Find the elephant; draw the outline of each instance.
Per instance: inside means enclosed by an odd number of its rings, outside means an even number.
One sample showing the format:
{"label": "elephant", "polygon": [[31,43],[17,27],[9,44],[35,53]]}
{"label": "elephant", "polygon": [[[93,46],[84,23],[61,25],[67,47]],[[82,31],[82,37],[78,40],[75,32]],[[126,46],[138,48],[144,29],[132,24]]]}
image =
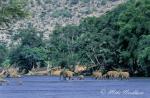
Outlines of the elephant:
{"label": "elephant", "polygon": [[129,72],[120,72],[119,75],[120,78],[123,79],[129,79],[130,75],[129,76]]}
{"label": "elephant", "polygon": [[62,76],[64,80],[65,80],[69,79],[70,81],[73,76],[74,72],[67,70],[63,70],[62,72],[61,70],[60,76],[60,80]]}
{"label": "elephant", "polygon": [[102,72],[98,71],[94,71],[92,74],[92,76],[96,79],[101,79],[102,77]]}
{"label": "elephant", "polygon": [[119,72],[115,71],[108,71],[107,74],[108,77],[112,79],[116,79],[119,78]]}

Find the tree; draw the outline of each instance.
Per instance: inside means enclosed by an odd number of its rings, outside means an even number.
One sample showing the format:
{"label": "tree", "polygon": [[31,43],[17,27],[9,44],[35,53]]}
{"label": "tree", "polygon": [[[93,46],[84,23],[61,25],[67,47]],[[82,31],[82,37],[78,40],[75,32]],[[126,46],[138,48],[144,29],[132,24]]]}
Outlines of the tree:
{"label": "tree", "polygon": [[138,45],[137,54],[139,66],[143,68],[145,70],[145,74],[146,76],[150,75],[148,72],[149,72],[148,69],[150,66],[150,35],[143,35],[140,40]]}
{"label": "tree", "polygon": [[49,59],[52,61],[53,65],[57,66],[63,64],[61,63],[66,63],[64,64],[62,65],[72,65],[72,64],[74,65],[77,59],[77,55],[75,54],[76,48],[75,50],[76,41],[74,41],[78,38],[79,32],[78,33],[78,28],[77,26],[69,25],[64,28],[59,27],[54,30],[53,34],[51,36],[48,47],[49,49]]}
{"label": "tree", "polygon": [[[50,40],[49,44],[50,48],[50,56],[52,60],[54,59],[57,63],[61,61],[65,61],[67,65],[71,64],[75,64],[74,65],[78,62],[82,64],[89,65],[97,65],[101,68],[105,68],[109,70],[115,67],[126,69],[133,73],[139,68],[139,64],[143,66],[147,66],[149,63],[149,46],[149,41],[147,45],[147,46],[142,49],[140,47],[143,40],[143,36],[148,36],[150,33],[150,6],[149,8],[150,1],[148,0],[130,0],[114,9],[113,10],[113,11],[108,12],[100,17],[89,17],[81,21],[79,25],[77,26],[71,26],[69,25],[64,27],[58,28],[55,29],[53,33]],[[150,40],[148,38],[144,37],[146,41]],[[144,54],[139,54],[142,52]],[[74,59],[74,61],[71,60]]]}
{"label": "tree", "polygon": [[45,66],[45,62],[47,59],[47,52],[45,48],[45,45],[42,38],[43,38],[43,33],[35,30],[36,29],[31,28],[29,29],[27,29],[18,31],[14,37],[15,40],[20,40],[20,44],[16,47],[18,48],[12,49],[10,56],[11,60],[11,64],[15,64],[13,65],[30,70],[34,67],[40,67]]}
{"label": "tree", "polygon": [[0,66],[2,66],[2,64],[8,55],[8,51],[5,44],[1,42],[0,45]]}

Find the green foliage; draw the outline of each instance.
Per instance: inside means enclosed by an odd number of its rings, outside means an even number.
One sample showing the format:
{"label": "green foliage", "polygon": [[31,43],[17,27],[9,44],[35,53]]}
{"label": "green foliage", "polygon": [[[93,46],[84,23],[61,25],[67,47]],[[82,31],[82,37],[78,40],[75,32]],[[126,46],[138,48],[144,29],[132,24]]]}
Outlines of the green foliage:
{"label": "green foliage", "polygon": [[[18,31],[14,37],[14,40],[20,41],[17,47],[12,50],[10,54],[10,63],[6,58],[6,60],[2,57],[8,57],[3,54],[7,51],[6,47],[2,45],[0,49],[1,56],[0,58],[0,62],[2,65],[6,65],[9,63],[14,64],[18,66],[23,68],[30,69],[34,66],[34,67],[41,66],[45,66],[45,62],[54,66],[64,66],[68,67],[72,65],[76,65],[78,63],[85,65],[98,65],[99,69],[109,70],[115,67],[127,69],[132,73],[136,71],[142,70],[145,72],[145,76],[149,76],[150,60],[150,0],[129,0],[129,1],[119,6],[111,12],[108,12],[104,15],[100,17],[89,17],[81,21],[78,26],[72,25],[68,25],[64,27],[56,27],[52,34],[51,34],[49,42],[45,45],[42,39],[42,32],[39,32],[34,29],[30,28],[25,30]],[[65,9],[63,10],[56,10],[53,14],[54,17],[70,17],[72,16],[69,10]],[[87,3],[91,0],[82,0],[83,2]],[[72,3],[78,3],[76,1]],[[106,2],[108,1],[102,0]],[[112,0],[110,1],[116,1]]]}
{"label": "green foliage", "polygon": [[50,55],[49,57],[52,59],[52,63],[58,65],[59,65],[59,62],[65,62],[68,66],[72,64],[73,65],[74,65],[78,62],[87,65],[99,65],[101,69],[102,68],[105,67],[105,68],[109,67],[110,68],[114,67],[127,68],[129,71],[134,72],[134,71],[149,65],[149,45],[150,47],[149,39],[148,35],[150,34],[150,17],[149,13],[150,9],[150,1],[148,0],[131,0],[126,3],[121,5],[117,8],[110,12],[107,12],[107,14],[97,18],[95,17],[87,18],[82,21],[81,22],[79,26],[71,26],[69,25],[65,27],[60,28],[56,28],[52,35],[49,43]]}
{"label": "green foliage", "polygon": [[3,66],[1,67],[8,68],[10,67],[10,59],[6,58],[1,65]]}
{"label": "green foliage", "polygon": [[65,64],[73,64],[70,62],[74,62],[75,63],[76,61],[75,56],[76,58],[75,51],[76,44],[75,40],[76,40],[78,35],[79,35],[78,31],[78,27],[76,26],[68,26],[64,28],[62,28],[58,27],[57,30],[55,30],[51,36],[50,42],[48,46],[49,46],[49,56],[50,60],[54,61],[53,62],[53,65],[61,65],[62,62],[65,62]]}
{"label": "green foliage", "polygon": [[141,67],[145,70],[145,74],[146,76],[150,75],[148,72],[147,68],[149,68],[150,66],[150,35],[143,35],[140,40],[138,46],[137,54],[139,66],[143,66]]}
{"label": "green foliage", "polygon": [[15,65],[20,67],[23,68],[28,69],[30,70],[34,65],[34,67],[41,66],[45,66],[45,62],[47,59],[47,52],[45,48],[45,45],[42,39],[42,32],[39,32],[34,29],[31,28],[26,30],[22,30],[19,32],[14,37],[16,41],[19,37],[20,42],[21,40],[20,45],[18,45],[16,49],[11,49],[13,50],[10,55],[11,63],[11,64],[15,64]]}
{"label": "green foliage", "polygon": [[1,67],[4,60],[5,60],[8,54],[8,51],[5,44],[4,43],[0,43],[0,65]]}
{"label": "green foliage", "polygon": [[31,28],[20,30],[17,31],[13,37],[13,40],[21,40],[20,44],[21,42],[21,45],[25,46],[34,47],[39,47],[44,45],[43,41],[42,37],[43,39],[43,32],[38,31],[31,27]]}

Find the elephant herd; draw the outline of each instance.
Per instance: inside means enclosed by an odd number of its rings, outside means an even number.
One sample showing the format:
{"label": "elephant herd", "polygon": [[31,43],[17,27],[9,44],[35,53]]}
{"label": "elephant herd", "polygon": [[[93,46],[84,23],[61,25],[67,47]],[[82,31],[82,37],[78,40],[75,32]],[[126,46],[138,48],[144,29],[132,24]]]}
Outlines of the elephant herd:
{"label": "elephant herd", "polygon": [[129,79],[130,75],[129,76],[129,72],[117,71],[108,71],[107,73],[103,74],[101,73],[103,72],[97,71],[96,71],[92,73],[93,77],[95,77],[95,79],[120,79],[118,78],[123,79]]}
{"label": "elephant herd", "polygon": [[[84,75],[81,73],[86,70],[87,70],[87,67],[83,66],[80,66],[78,65],[74,67],[76,68],[72,71],[68,69],[62,70],[64,69],[57,68],[51,69],[50,74],[53,76],[59,76],[64,78],[65,79],[73,79],[73,76],[76,75],[77,75],[77,79],[80,80],[84,80]],[[109,71],[105,73],[103,73],[99,70],[95,70],[97,71],[93,71],[91,75],[93,78],[98,79],[129,79],[130,75],[129,72],[125,71],[127,72],[121,71]]]}
{"label": "elephant herd", "polygon": [[[30,71],[26,74],[24,75],[43,75],[41,76],[46,75],[55,76],[59,76],[61,80],[72,80],[74,79],[73,76],[77,76],[77,79],[80,80],[84,80],[85,76],[86,75],[82,73],[87,70],[87,67],[85,66],[80,65],[76,65],[74,68],[68,69],[63,68],[63,69],[59,67],[54,67],[48,70],[39,70],[41,71],[37,70],[39,71],[35,70],[32,70]],[[129,72],[117,71],[109,71],[105,73],[103,73],[99,70],[95,70],[97,71],[93,71],[91,74],[92,77],[96,79],[129,79],[130,75],[129,76]],[[7,77],[16,78],[22,77],[21,76],[17,69],[15,68],[11,68],[7,69],[4,70],[4,68],[0,73],[0,80],[1,84],[3,82],[8,82],[3,78]]]}

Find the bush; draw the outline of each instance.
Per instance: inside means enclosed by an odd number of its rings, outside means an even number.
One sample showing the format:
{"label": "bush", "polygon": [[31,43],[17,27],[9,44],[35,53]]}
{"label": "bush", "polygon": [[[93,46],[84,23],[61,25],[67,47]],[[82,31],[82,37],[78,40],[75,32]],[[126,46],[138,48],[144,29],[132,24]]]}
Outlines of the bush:
{"label": "bush", "polygon": [[11,66],[10,63],[10,59],[6,58],[8,59],[5,59],[1,65],[5,68],[9,68]]}

